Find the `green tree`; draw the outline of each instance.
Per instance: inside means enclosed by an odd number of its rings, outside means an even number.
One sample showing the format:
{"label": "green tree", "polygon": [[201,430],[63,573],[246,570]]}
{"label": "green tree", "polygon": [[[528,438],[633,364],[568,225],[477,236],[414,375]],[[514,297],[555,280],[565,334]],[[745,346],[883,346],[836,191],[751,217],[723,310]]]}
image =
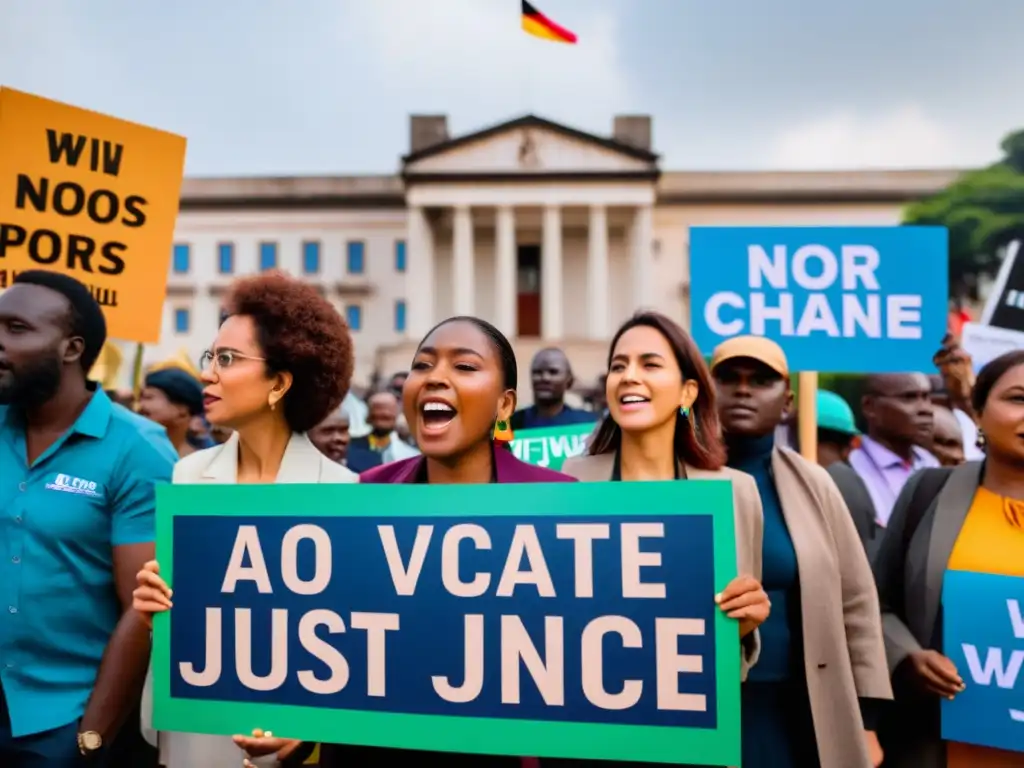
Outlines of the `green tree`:
{"label": "green tree", "polygon": [[948,227],[950,254],[950,287],[955,296],[973,293],[979,274],[991,274],[999,269],[999,249],[1013,240],[1024,238],[1024,129],[1008,135],[1000,145],[1004,155],[1001,160],[985,168],[967,172],[939,193],[910,205],[904,212],[904,224],[939,225]]}

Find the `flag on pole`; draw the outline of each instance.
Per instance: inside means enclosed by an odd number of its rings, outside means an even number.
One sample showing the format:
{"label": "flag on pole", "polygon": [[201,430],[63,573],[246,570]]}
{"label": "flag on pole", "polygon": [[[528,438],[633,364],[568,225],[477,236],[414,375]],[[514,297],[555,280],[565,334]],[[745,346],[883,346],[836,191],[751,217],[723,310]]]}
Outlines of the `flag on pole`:
{"label": "flag on pole", "polygon": [[555,42],[573,44],[577,43],[577,36],[572,32],[562,27],[549,19],[541,13],[527,0],[522,0],[521,23],[523,31],[539,38]]}

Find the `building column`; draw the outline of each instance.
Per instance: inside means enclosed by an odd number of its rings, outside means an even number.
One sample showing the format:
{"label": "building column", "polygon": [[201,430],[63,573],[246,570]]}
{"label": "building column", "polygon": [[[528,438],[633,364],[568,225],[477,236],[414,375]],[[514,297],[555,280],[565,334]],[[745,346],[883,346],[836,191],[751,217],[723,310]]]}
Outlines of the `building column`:
{"label": "building column", "polygon": [[632,230],[631,262],[632,268],[632,310],[636,311],[645,308],[653,308],[653,209],[650,204],[636,208]]}
{"label": "building column", "polygon": [[406,326],[406,337],[417,342],[427,333],[436,321],[434,298],[436,291],[434,257],[434,240],[432,231],[424,208],[418,206],[408,209],[406,290],[405,297],[407,311]]}
{"label": "building column", "polygon": [[543,339],[551,341],[561,340],[564,334],[563,323],[563,296],[562,223],[561,210],[558,206],[551,205],[544,207],[541,263],[541,308],[542,312],[541,333]]}
{"label": "building column", "polygon": [[472,212],[468,206],[457,206],[454,211],[452,281],[453,279],[453,306],[454,314],[471,316],[475,314],[474,299],[475,288],[473,231]]}
{"label": "building column", "polygon": [[496,232],[496,258],[494,299],[495,303],[495,318],[497,327],[507,336],[511,338],[517,335],[518,330],[517,319],[517,274],[515,224],[514,209],[509,206],[501,206],[497,209]]}
{"label": "building column", "polygon": [[608,329],[609,307],[608,225],[606,207],[602,205],[595,205],[590,207],[589,218],[587,276],[587,336],[595,340],[606,340],[610,334]]}

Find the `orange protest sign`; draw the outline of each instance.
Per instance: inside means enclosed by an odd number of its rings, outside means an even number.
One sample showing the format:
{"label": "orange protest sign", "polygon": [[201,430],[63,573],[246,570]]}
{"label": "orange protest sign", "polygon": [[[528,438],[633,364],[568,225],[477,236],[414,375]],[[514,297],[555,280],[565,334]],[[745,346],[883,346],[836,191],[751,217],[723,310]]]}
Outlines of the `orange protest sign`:
{"label": "orange protest sign", "polygon": [[104,309],[109,337],[145,343],[159,341],[168,269],[183,174],[186,142],[183,137],[7,88],[0,88],[0,289],[7,286],[18,271],[41,268],[64,272],[87,285]]}

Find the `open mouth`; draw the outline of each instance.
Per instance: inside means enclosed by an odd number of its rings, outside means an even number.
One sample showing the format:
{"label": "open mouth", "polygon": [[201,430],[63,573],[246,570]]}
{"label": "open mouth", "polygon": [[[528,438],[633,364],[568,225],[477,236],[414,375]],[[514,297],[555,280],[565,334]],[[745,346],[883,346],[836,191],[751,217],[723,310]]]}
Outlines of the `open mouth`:
{"label": "open mouth", "polygon": [[450,424],[457,415],[457,411],[454,407],[447,403],[439,401],[428,401],[421,406],[421,422],[425,430],[430,431],[437,431],[442,430]]}
{"label": "open mouth", "polygon": [[628,410],[640,408],[649,403],[651,399],[635,394],[629,394],[620,396],[619,403],[622,408]]}

